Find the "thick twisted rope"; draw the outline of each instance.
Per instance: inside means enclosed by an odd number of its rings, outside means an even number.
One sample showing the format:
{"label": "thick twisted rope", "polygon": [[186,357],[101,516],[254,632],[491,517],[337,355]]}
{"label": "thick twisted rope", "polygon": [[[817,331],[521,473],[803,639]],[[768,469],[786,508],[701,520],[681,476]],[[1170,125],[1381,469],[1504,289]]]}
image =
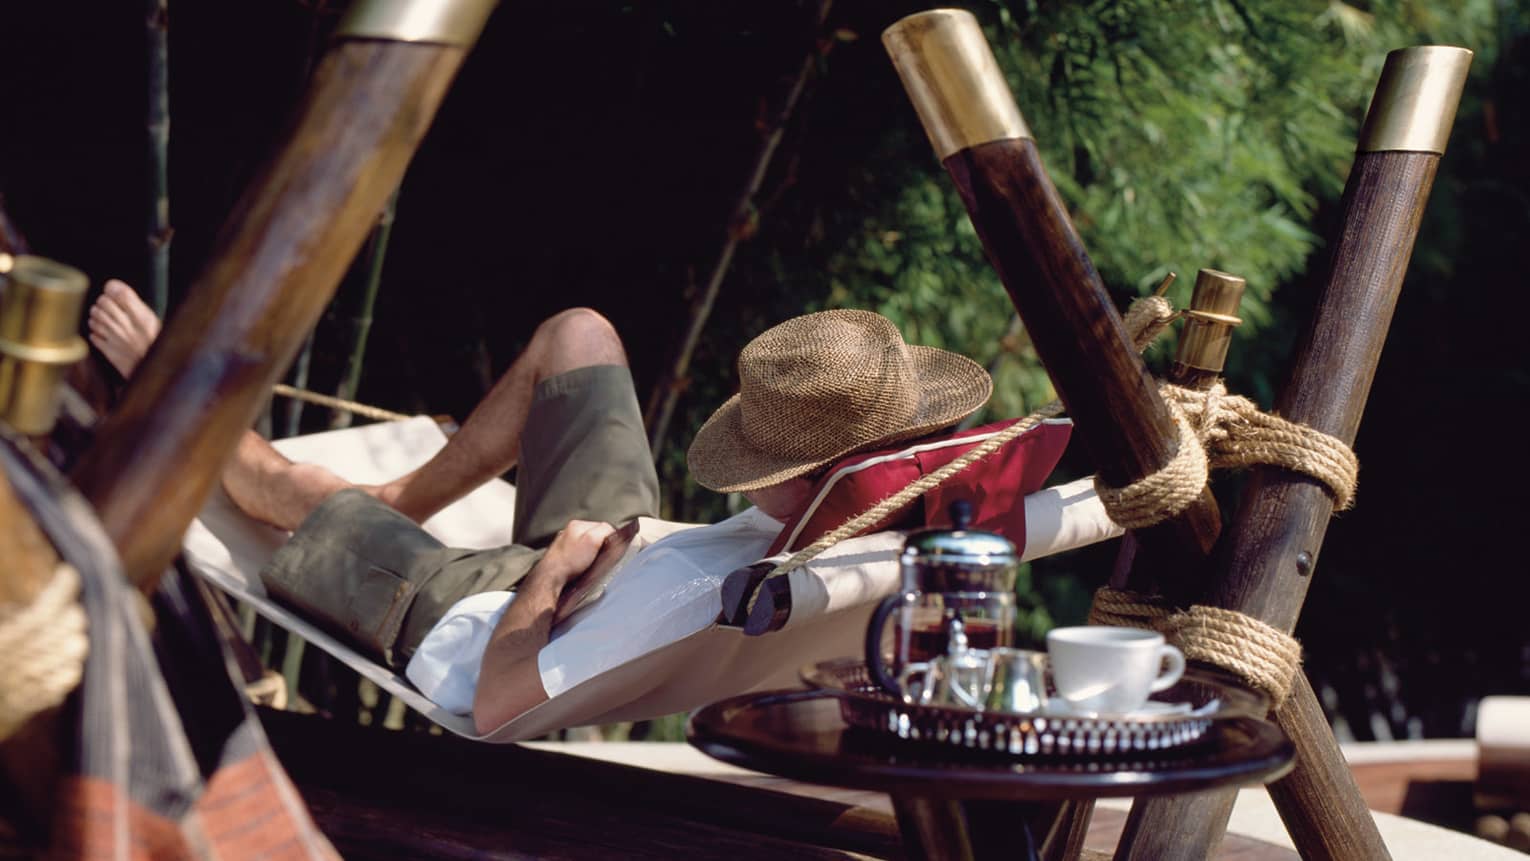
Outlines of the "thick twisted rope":
{"label": "thick twisted rope", "polygon": [[[1121,489],[1095,483],[1111,518],[1127,529],[1140,528],[1168,519],[1189,505],[1201,493],[1211,469],[1270,464],[1300,472],[1323,482],[1340,510],[1352,505],[1359,464],[1350,448],[1333,436],[1262,412],[1247,398],[1229,395],[1221,381],[1202,391],[1165,383],[1159,388],[1180,433],[1175,454],[1167,466]],[[1268,695],[1277,707],[1289,696],[1301,663],[1300,642],[1281,630],[1239,612],[1199,604],[1178,612],[1159,597],[1105,587],[1096,592],[1089,623],[1142,628],[1161,632],[1190,659],[1224,668]],[[1167,300],[1154,296],[1135,302],[1125,318],[1139,352],[1176,316]]]}
{"label": "thick twisted rope", "polygon": [[1197,433],[1183,413],[1171,406],[1171,413],[1178,436],[1175,453],[1169,462],[1156,471],[1123,487],[1112,487],[1096,474],[1094,482],[1096,492],[1112,520],[1125,529],[1138,529],[1156,524],[1181,512],[1200,496],[1209,479],[1210,465]]}
{"label": "thick twisted rope", "polygon": [[1088,616],[1088,624],[1140,628],[1150,630],[1158,630],[1165,619],[1173,613],[1173,609],[1166,605],[1161,598],[1132,591],[1103,587],[1096,591]]}
{"label": "thick twisted rope", "polygon": [[[1159,391],[1170,411],[1178,434],[1175,451],[1168,464],[1124,487],[1112,487],[1097,476],[1095,488],[1111,519],[1125,529],[1141,529],[1172,518],[1193,503],[1206,485],[1211,469],[1266,464],[1301,472],[1323,483],[1341,511],[1352,504],[1358,476],[1358,460],[1344,442],[1307,426],[1264,413],[1248,398],[1229,395],[1220,381],[1204,391],[1163,383]],[[1152,296],[1136,300],[1125,315],[1125,324],[1139,352],[1177,316],[1167,298]]]}
{"label": "thick twisted rope", "polygon": [[1154,295],[1138,298],[1132,302],[1123,318],[1124,327],[1133,342],[1136,351],[1140,353],[1169,326],[1178,315],[1169,300],[1162,296]]}
{"label": "thick twisted rope", "polygon": [[1251,686],[1266,693],[1276,708],[1288,697],[1301,664],[1301,646],[1296,639],[1274,627],[1240,612],[1197,604],[1184,611],[1175,611],[1158,597],[1104,587],[1097,591],[1089,618],[1089,623],[1141,628],[1163,633],[1166,640],[1181,649],[1187,659],[1217,666],[1235,674]]}
{"label": "thick twisted rope", "polygon": [[1264,413],[1248,398],[1229,394],[1220,381],[1207,391],[1197,391],[1167,384],[1162,390],[1165,398],[1182,412],[1197,429],[1213,468],[1232,468],[1260,464],[1275,465],[1307,475],[1325,484],[1339,511],[1348,508],[1353,502],[1359,467],[1358,460],[1351,449],[1337,438],[1304,425]]}
{"label": "thick twisted rope", "polygon": [[78,602],[79,576],[73,567],[61,564],[36,598],[26,606],[0,607],[0,741],[6,738],[33,716],[60,703],[79,684],[88,647],[86,614]]}

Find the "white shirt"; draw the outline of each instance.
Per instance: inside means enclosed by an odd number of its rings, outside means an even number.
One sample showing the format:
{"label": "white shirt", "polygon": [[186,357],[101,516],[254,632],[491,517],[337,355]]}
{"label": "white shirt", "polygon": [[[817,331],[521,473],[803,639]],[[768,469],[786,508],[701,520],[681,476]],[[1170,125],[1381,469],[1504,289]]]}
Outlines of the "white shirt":
{"label": "white shirt", "polygon": [[[601,596],[558,626],[538,655],[539,675],[549,698],[637,657],[707,628],[721,613],[720,586],[728,573],[762,559],[783,524],[753,507],[725,521],[672,534],[639,551],[618,570]],[[406,677],[427,697],[443,708],[461,715],[471,714],[482,659],[491,635],[515,595],[504,590],[474,594],[454,604],[426,636],[406,667]]]}

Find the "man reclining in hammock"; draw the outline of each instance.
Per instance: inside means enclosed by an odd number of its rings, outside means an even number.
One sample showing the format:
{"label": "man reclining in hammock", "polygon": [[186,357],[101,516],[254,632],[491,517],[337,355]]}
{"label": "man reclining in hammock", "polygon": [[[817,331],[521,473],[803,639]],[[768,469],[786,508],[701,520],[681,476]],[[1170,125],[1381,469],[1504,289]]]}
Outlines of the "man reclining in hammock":
{"label": "man reclining in hammock", "polygon": [[[471,710],[477,730],[486,733],[548,698],[537,656],[549,643],[560,596],[586,572],[615,526],[658,511],[657,480],[623,346],[612,325],[593,310],[573,308],[542,322],[519,357],[441,450],[423,466],[382,486],[354,486],[319,465],[292,463],[252,431],[243,437],[221,480],[229,496],[246,514],[294,534],[260,574],[269,592],[349,633],[406,675],[433,701],[460,714]],[[816,476],[848,455],[923,436],[955,424],[985,403],[993,385],[981,365],[947,350],[907,345],[891,321],[869,311],[830,311],[793,318],[766,331],[742,349],[738,361],[741,391],[716,411],[698,432],[687,455],[695,481],[715,491],[742,493],[755,507],[716,525],[682,532],[654,543],[626,562],[613,588],[654,588],[702,573],[723,574],[761,559],[785,523],[806,504]],[[491,550],[447,549],[417,525],[447,505],[517,465],[514,544]],[[89,313],[91,340],[126,377],[159,334],[159,321],[128,286],[113,280]],[[594,648],[603,640],[577,641],[583,618],[559,638]],[[497,683],[478,686],[481,675]]]}

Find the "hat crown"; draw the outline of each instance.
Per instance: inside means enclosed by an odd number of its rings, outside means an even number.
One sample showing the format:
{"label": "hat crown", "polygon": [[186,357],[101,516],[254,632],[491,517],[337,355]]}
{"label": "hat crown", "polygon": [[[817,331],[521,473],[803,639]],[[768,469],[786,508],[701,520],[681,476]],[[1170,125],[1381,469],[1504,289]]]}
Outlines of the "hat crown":
{"label": "hat crown", "polygon": [[970,359],[943,349],[906,344],[895,324],[869,311],[835,310],[806,315],[778,324],[751,341],[739,355],[740,392],[717,409],[698,431],[686,456],[692,477],[701,485],[724,492],[757,490],[805,474],[840,457],[920,436],[955,423],[983,405],[993,387],[986,370]]}
{"label": "hat crown", "polygon": [[[739,356],[741,431],[752,446],[786,457],[827,457],[877,442],[907,429],[919,410],[917,374],[908,349],[896,327],[884,317],[867,311],[841,310],[805,315],[772,328],[746,346]],[[803,428],[822,428],[824,433],[803,433]]]}

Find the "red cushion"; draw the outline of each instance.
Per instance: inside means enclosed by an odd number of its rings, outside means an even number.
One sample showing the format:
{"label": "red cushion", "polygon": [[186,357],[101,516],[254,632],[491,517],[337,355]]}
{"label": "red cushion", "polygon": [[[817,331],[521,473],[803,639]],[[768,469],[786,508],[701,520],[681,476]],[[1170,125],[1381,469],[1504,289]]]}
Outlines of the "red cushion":
{"label": "red cushion", "polygon": [[[890,529],[949,525],[948,507],[953,500],[967,499],[973,506],[972,528],[1001,534],[1023,551],[1025,539],[1024,496],[1040,489],[1065,449],[1073,424],[1068,420],[1049,420],[1026,432],[881,521],[856,533],[865,534]],[[950,435],[857,455],[841,462],[815,485],[809,505],[784,527],[767,555],[799,550],[923,476],[953,460],[1018,420],[1007,420]]]}

